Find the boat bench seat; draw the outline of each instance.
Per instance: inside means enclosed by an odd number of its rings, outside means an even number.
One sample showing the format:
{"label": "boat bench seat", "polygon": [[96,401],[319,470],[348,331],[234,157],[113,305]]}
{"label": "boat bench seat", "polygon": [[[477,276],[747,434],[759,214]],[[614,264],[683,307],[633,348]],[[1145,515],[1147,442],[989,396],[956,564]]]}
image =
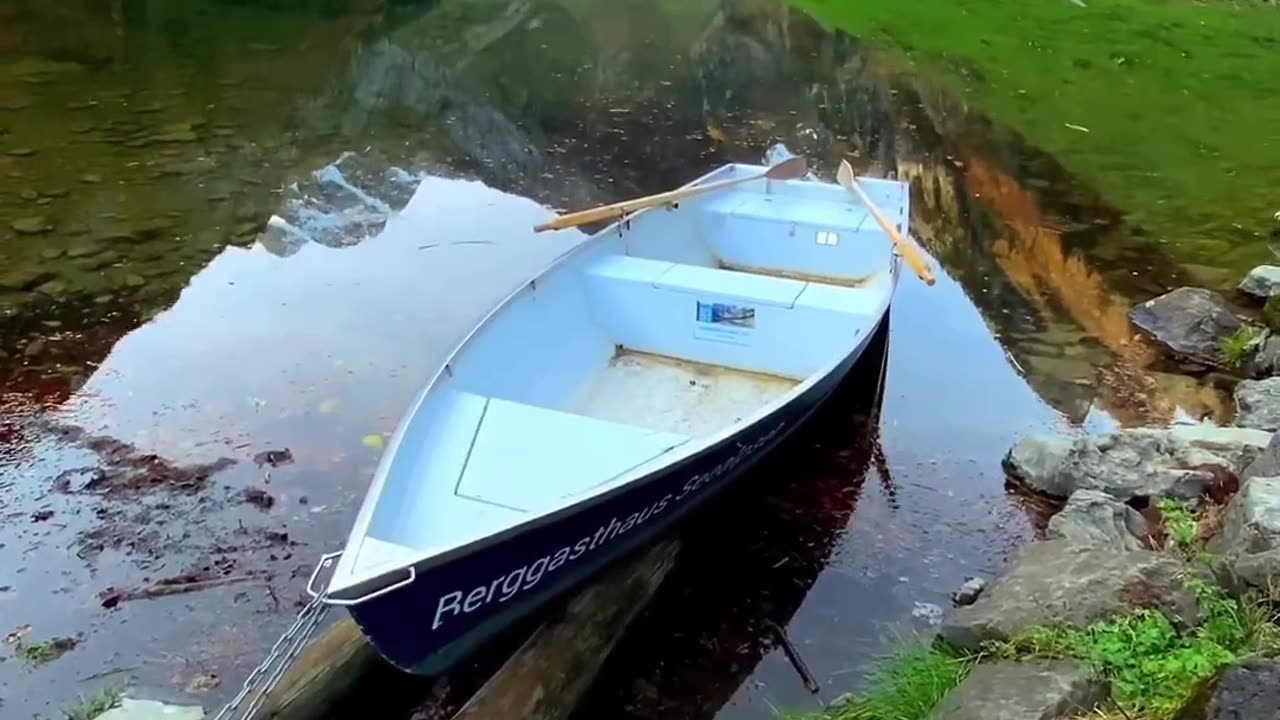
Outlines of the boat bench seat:
{"label": "boat bench seat", "polygon": [[643,428],[498,398],[473,396],[485,405],[476,422],[456,484],[456,496],[527,513],[543,510],[622,474],[688,441],[688,436]]}
{"label": "boat bench seat", "polygon": [[607,256],[586,269],[588,296],[596,320],[612,334],[616,343],[627,348],[738,369],[803,379],[833,357],[855,333],[868,330],[884,294],[879,289],[832,285],[793,279],[620,255]]}

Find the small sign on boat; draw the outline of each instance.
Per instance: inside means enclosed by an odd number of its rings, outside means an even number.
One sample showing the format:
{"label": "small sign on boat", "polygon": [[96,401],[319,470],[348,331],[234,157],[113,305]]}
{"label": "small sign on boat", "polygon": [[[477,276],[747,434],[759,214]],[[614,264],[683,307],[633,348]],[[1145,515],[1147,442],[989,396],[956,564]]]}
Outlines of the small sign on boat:
{"label": "small sign on boat", "polygon": [[696,322],[694,334],[696,338],[746,345],[751,330],[755,328],[757,310],[753,307],[724,303],[697,301],[696,306]]}

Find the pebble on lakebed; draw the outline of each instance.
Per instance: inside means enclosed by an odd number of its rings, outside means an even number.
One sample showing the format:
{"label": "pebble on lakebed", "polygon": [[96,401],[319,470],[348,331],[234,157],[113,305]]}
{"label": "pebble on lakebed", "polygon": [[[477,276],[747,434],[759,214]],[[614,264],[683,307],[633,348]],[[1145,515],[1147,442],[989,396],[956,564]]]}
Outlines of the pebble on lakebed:
{"label": "pebble on lakebed", "polygon": [[50,232],[53,228],[46,217],[42,216],[32,216],[15,220],[10,225],[11,229],[19,234],[26,235],[32,235]]}

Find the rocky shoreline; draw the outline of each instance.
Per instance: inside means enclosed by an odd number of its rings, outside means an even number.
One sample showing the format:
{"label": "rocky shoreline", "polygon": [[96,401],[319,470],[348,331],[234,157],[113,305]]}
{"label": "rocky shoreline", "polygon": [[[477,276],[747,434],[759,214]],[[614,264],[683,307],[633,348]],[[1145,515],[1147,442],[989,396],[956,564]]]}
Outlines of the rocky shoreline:
{"label": "rocky shoreline", "polygon": [[1254,307],[1237,312],[1218,292],[1182,287],[1136,306],[1129,316],[1140,332],[1134,343],[1156,342],[1182,373],[1214,376],[1214,383],[1233,384],[1237,410],[1234,426],[1199,424],[1128,428],[1095,437],[1032,436],[1019,439],[1002,460],[1011,485],[1016,490],[1063,503],[1038,539],[1016,552],[1004,572],[980,596],[969,587],[953,596],[957,606],[928,645],[905,649],[874,671],[862,693],[846,696],[823,715],[834,720],[893,717],[897,720],[1047,720],[1085,716],[1128,720],[1274,720],[1280,717],[1280,431],[1280,267],[1262,266],[1239,285]]}

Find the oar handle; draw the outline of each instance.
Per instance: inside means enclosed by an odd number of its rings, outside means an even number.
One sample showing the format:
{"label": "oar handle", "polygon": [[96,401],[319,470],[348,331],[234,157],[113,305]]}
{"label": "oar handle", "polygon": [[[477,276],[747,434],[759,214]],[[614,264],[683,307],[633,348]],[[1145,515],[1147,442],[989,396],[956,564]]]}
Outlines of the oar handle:
{"label": "oar handle", "polygon": [[669,191],[649,196],[627,200],[611,204],[560,215],[547,222],[534,227],[535,232],[542,232],[548,230],[557,230],[605,220],[618,220],[629,214],[645,208],[676,203],[691,197],[758,179],[765,175],[762,174]]}
{"label": "oar handle", "polygon": [[935,284],[935,278],[930,268],[913,245],[908,243],[859,184],[855,176],[850,185],[864,205],[882,229],[888,235],[904,259],[918,277],[927,285],[931,286]]}

